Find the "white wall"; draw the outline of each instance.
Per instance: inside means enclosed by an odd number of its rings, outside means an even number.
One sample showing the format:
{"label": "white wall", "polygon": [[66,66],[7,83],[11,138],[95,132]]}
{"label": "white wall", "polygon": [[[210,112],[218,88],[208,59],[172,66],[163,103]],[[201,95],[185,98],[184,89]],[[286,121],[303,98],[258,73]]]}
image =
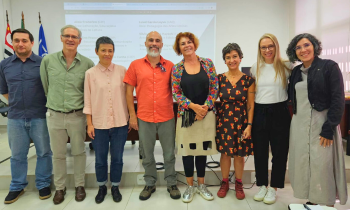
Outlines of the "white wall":
{"label": "white wall", "polygon": [[[217,19],[216,42],[216,65],[217,69],[221,69],[221,72],[226,71],[227,68],[222,60],[221,50],[228,42],[235,42],[239,44],[243,50],[244,56],[241,66],[250,66],[256,61],[257,49],[257,42],[262,35],[267,32],[275,34],[280,41],[281,49],[285,49],[289,40],[289,0],[251,0],[247,1],[235,0],[217,0]],[[52,53],[61,50],[62,46],[59,37],[60,33],[60,29],[65,23],[63,6],[63,2],[69,2],[62,0],[11,0],[12,15],[13,23],[12,29],[20,27],[21,12],[23,11],[25,16],[26,29],[30,30],[35,38],[34,52],[37,52],[38,45],[37,44],[39,24],[38,21],[38,12],[41,12],[42,22],[44,27],[48,50]],[[157,0],[148,1],[144,0],[144,2],[175,2],[172,0],[167,0],[163,1]],[[89,0],[76,0],[70,2],[98,2],[98,0],[93,1]],[[139,1],[134,1],[116,0],[112,2],[141,2]],[[202,2],[214,2],[211,0],[205,0]],[[182,2],[199,2],[194,0]],[[281,53],[285,58],[285,52]]]}
{"label": "white wall", "polygon": [[322,42],[323,50],[322,58],[331,59],[338,63],[343,74],[345,89],[348,93],[350,90],[350,17],[350,0],[296,0],[291,1],[290,14],[290,36],[291,40],[295,35],[302,33],[310,33],[314,35]]}

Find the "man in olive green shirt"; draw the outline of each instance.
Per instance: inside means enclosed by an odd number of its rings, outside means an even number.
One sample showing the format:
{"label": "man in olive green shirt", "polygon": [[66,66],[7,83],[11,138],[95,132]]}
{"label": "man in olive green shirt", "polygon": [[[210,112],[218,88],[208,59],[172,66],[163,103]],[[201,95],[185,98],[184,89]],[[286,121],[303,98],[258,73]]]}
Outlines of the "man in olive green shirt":
{"label": "man in olive green shirt", "polygon": [[77,52],[77,48],[81,41],[81,31],[73,25],[67,25],[61,29],[61,40],[63,44],[63,50],[59,52],[47,55],[43,59],[40,68],[40,74],[47,100],[47,105],[48,110],[46,114],[48,127],[53,155],[54,183],[56,187],[56,192],[53,201],[56,204],[63,203],[66,190],[65,184],[67,175],[66,168],[66,154],[68,137],[70,137],[71,153],[74,158],[74,173],[76,192],[75,198],[77,202],[85,199],[86,195],[84,187],[85,183],[85,178],[86,156],[85,151],[86,125],[86,118],[82,111],[84,104],[84,84],[85,72],[95,65],[89,58],[83,56]]}

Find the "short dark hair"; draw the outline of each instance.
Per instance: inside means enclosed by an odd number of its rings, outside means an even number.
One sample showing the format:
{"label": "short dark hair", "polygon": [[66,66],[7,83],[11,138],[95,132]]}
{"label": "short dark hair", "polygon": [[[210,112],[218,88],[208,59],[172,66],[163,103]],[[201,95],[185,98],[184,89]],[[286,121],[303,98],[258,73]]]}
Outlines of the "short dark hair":
{"label": "short dark hair", "polygon": [[97,52],[99,50],[100,44],[109,44],[113,45],[113,53],[115,50],[114,43],[112,39],[106,36],[101,36],[103,37],[98,38],[96,42],[96,48],[95,48]]}
{"label": "short dark hair", "polygon": [[309,40],[312,44],[314,48],[314,54],[315,56],[319,56],[321,54],[322,50],[322,46],[320,41],[314,36],[308,33],[304,33],[296,36],[292,39],[287,48],[286,53],[291,63],[292,62],[300,61],[296,54],[295,48],[297,44],[301,39],[305,38]]}
{"label": "short dark hair", "polygon": [[241,59],[243,58],[243,52],[241,50],[240,46],[238,44],[234,43],[228,43],[222,50],[222,55],[224,62],[225,60],[226,53],[227,54],[231,53],[231,51],[236,51]]}
{"label": "short dark hair", "polygon": [[17,29],[13,31],[12,31],[11,35],[11,39],[13,42],[13,37],[15,33],[24,33],[29,35],[29,38],[32,43],[34,41],[34,37],[33,36],[28,30],[19,28],[20,29]]}

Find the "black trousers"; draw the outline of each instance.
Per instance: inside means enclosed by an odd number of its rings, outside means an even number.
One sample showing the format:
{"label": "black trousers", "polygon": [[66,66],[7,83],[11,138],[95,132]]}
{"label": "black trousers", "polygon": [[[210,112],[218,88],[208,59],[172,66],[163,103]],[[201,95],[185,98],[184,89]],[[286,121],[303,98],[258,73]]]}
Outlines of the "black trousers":
{"label": "black trousers", "polygon": [[[194,171],[194,158],[197,172],[197,177],[204,177],[205,175],[205,170],[207,158],[207,156],[183,156],[182,158],[186,177],[193,177]],[[209,144],[209,142],[204,142],[203,145],[203,149],[205,150],[208,148]],[[194,149],[195,145],[191,144],[190,145],[190,149]]]}
{"label": "black trousers", "polygon": [[252,136],[254,152],[254,157],[256,174],[257,186],[261,186],[263,185],[268,186],[268,167],[269,149],[269,145],[271,146],[272,156],[272,166],[270,187],[284,188],[285,175],[289,145],[289,134],[291,118],[288,107],[286,102],[280,102],[282,103],[270,104],[259,104],[255,103],[253,124],[252,129]]}

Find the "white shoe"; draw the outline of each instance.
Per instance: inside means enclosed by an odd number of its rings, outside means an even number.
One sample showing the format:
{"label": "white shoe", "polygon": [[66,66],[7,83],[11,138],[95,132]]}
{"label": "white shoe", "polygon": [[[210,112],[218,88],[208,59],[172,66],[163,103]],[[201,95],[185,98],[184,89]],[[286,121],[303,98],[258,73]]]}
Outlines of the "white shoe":
{"label": "white shoe", "polygon": [[263,201],[265,196],[267,192],[267,190],[266,186],[262,185],[260,188],[259,192],[256,194],[255,193],[254,200],[259,201]]}
{"label": "white shoe", "polygon": [[206,185],[202,184],[200,184],[197,188],[197,192],[205,199],[209,201],[213,200],[214,198],[211,192],[207,189]]}
{"label": "white shoe", "polygon": [[197,190],[196,187],[192,186],[188,186],[184,193],[183,192],[182,200],[183,202],[188,203],[192,201],[195,194]]}
{"label": "white shoe", "polygon": [[264,198],[263,202],[266,204],[272,204],[276,202],[276,199],[277,193],[275,189],[271,187],[269,187],[267,191],[267,193]]}

